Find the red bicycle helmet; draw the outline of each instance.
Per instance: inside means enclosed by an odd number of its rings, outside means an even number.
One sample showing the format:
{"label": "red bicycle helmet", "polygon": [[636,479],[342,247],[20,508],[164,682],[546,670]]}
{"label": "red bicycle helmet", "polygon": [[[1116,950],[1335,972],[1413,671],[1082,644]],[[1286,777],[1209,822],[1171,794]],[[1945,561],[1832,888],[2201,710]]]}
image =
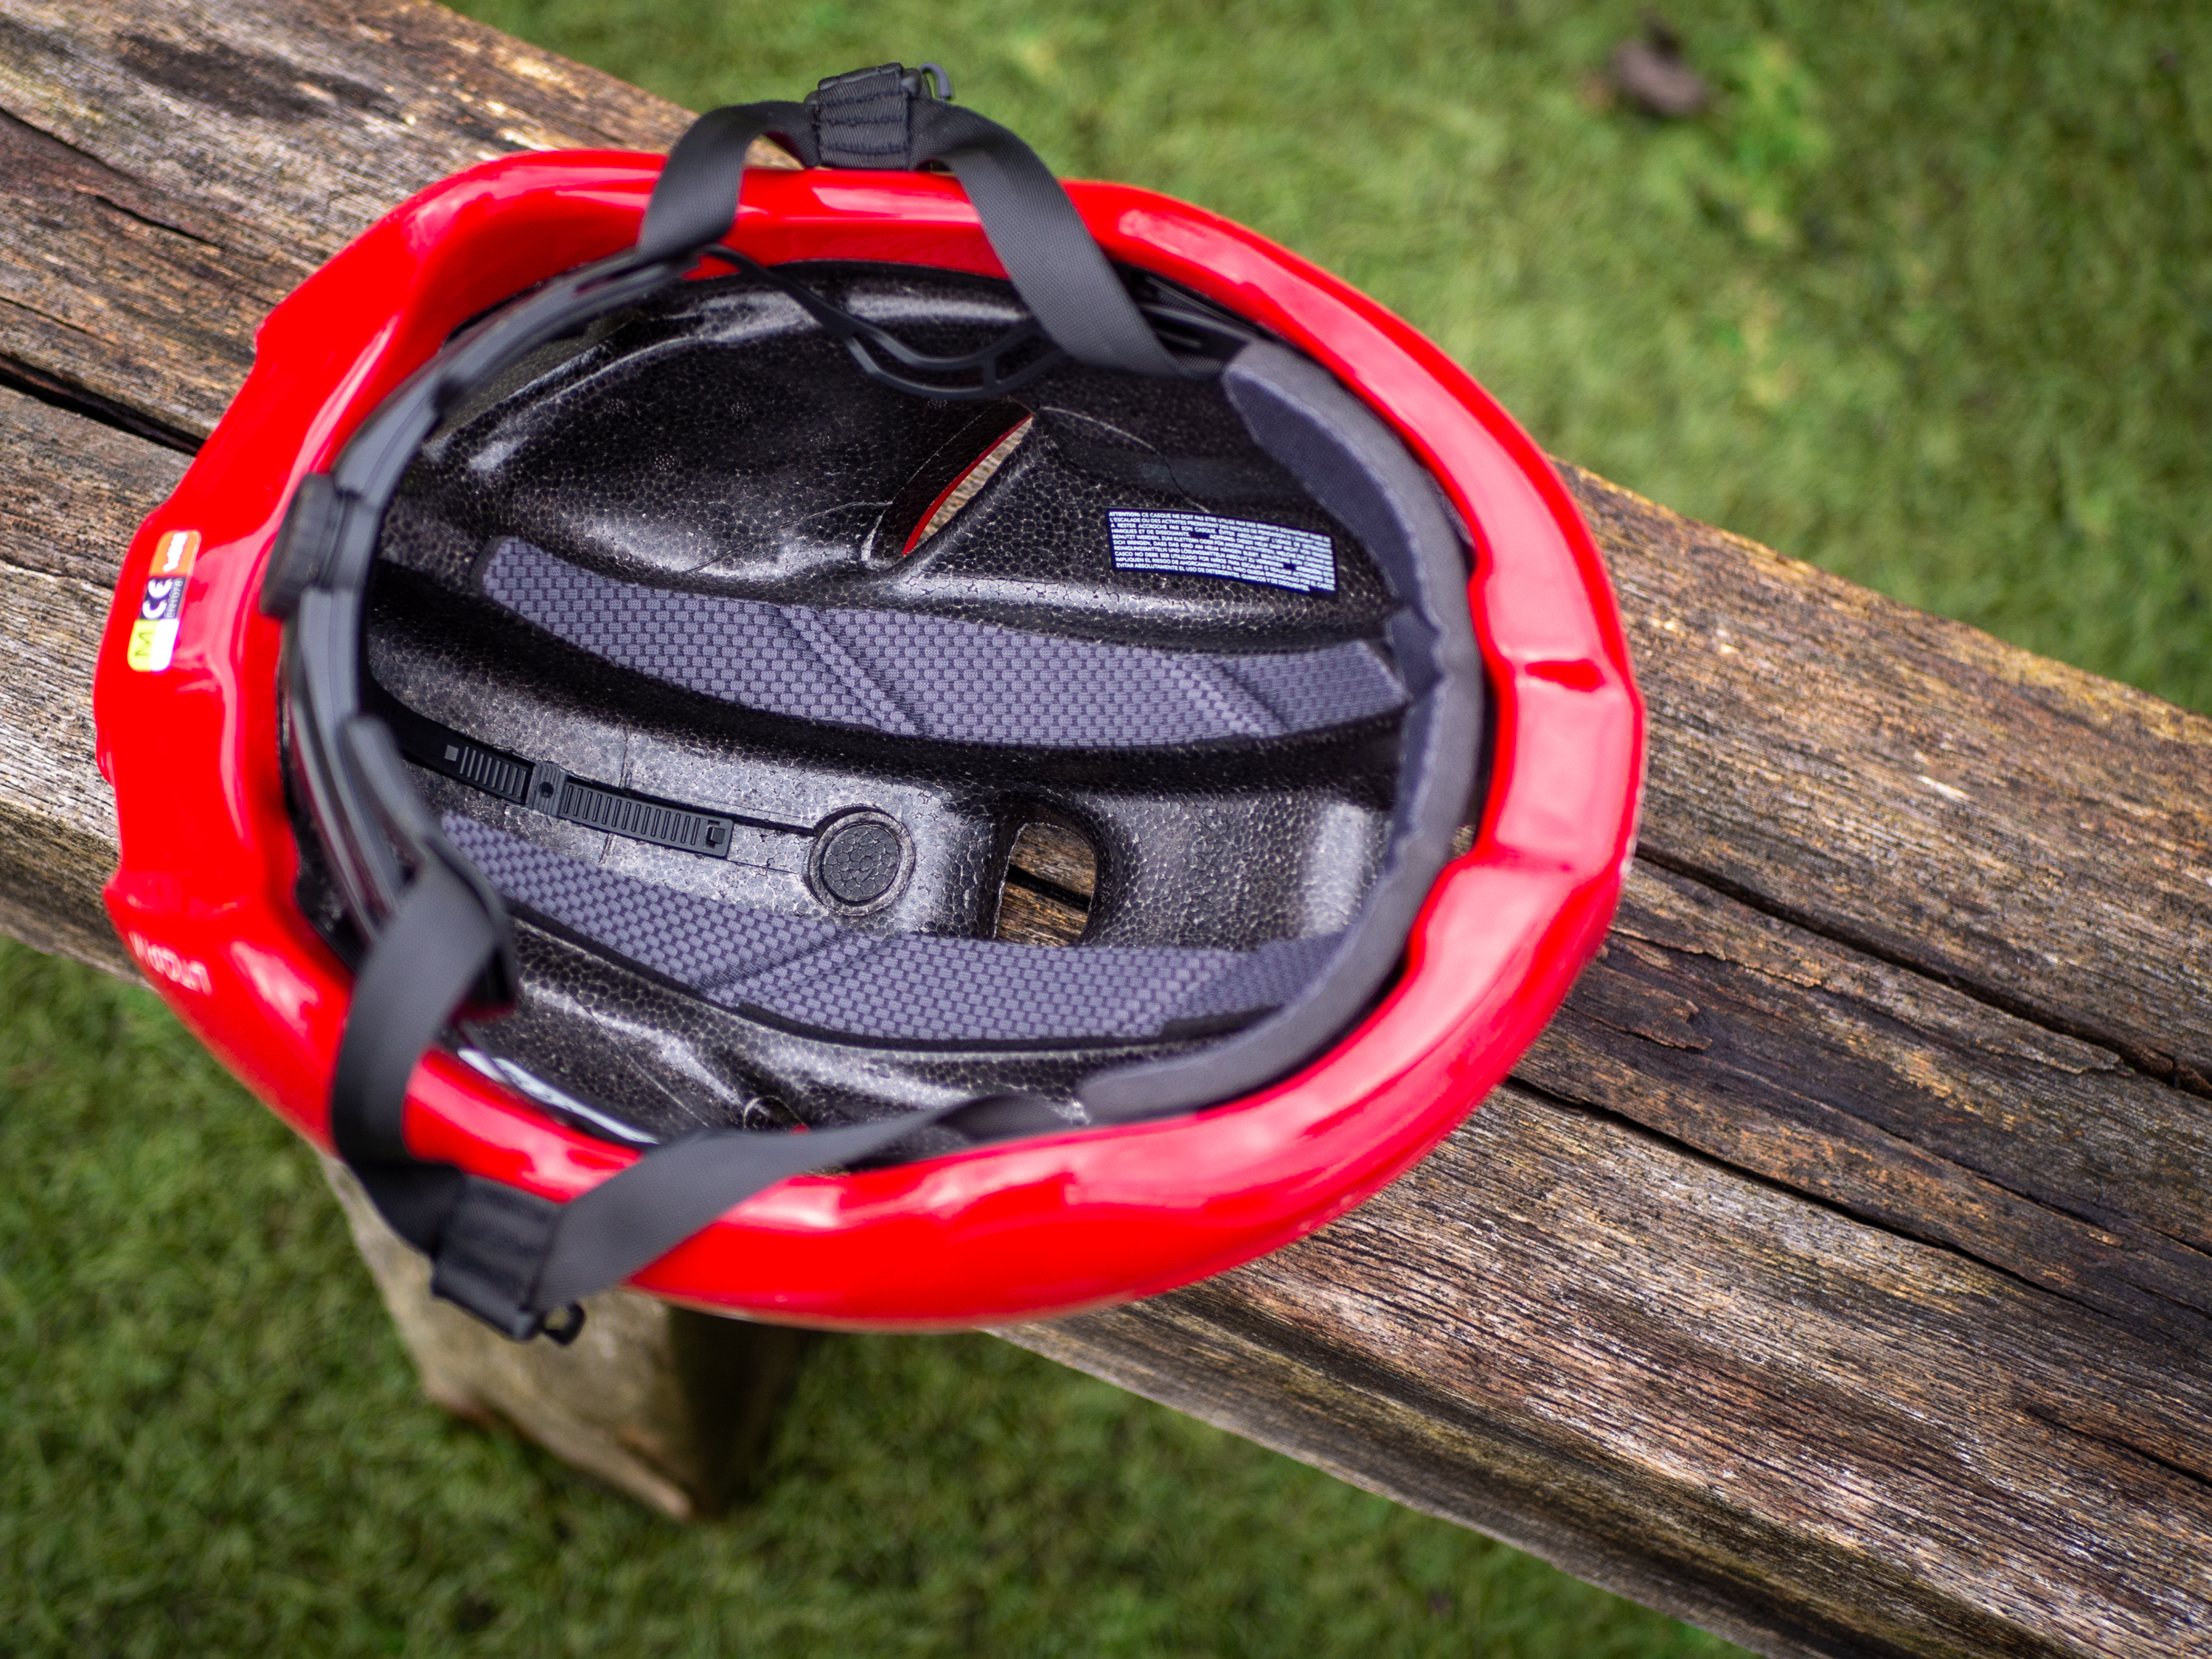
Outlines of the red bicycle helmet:
{"label": "red bicycle helmet", "polygon": [[[1536,448],[1464,374],[1381,308],[1243,228],[1148,191],[1058,182],[1012,134],[951,102],[943,75],[887,66],[827,81],[804,103],[732,106],[702,117],[668,158],[579,151],[497,160],[429,188],[370,228],[270,314],[247,384],[126,562],[94,686],[102,768],[115,787],[124,857],[106,899],[133,955],[214,1052],[301,1132],[348,1160],[395,1229],[434,1258],[434,1288],[514,1337],[574,1335],[580,1297],[614,1282],[747,1314],[830,1326],[945,1326],[1028,1317],[1152,1293],[1231,1266],[1328,1222],[1404,1170],[1476,1104],[1547,1021],[1608,924],[1633,836],[1643,720],[1603,569],[1568,497]],[[744,173],[747,144],[768,134],[805,168]]]}

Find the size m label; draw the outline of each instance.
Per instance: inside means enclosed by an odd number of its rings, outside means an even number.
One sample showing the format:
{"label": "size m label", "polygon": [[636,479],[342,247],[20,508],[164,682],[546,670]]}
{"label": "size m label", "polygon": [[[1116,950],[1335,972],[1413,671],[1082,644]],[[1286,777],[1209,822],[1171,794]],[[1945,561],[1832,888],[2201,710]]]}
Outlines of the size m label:
{"label": "size m label", "polygon": [[202,539],[198,531],[174,531],[163,533],[155,544],[138,615],[132,626],[126,654],[129,667],[143,672],[162,672],[171,665],[189,580]]}
{"label": "size m label", "polygon": [[1259,583],[1308,592],[1333,593],[1335,590],[1334,550],[1328,536],[1268,524],[1200,514],[1117,510],[1109,512],[1113,562],[1117,568],[1169,571]]}

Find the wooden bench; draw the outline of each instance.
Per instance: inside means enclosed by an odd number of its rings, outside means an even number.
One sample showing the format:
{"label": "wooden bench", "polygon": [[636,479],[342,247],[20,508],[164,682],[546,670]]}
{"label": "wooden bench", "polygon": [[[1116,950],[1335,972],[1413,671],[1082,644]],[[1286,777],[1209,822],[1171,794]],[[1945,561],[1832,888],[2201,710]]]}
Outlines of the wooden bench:
{"label": "wooden bench", "polygon": [[[1003,1334],[1402,1501],[1526,1547],[1577,1573],[1774,1655],[2212,1653],[2212,721],[1897,605],[1563,466],[1611,562],[1653,719],[1643,849],[1608,949],[1512,1080],[1417,1171],[1323,1234],[1234,1273],[1148,1304]],[[114,853],[112,807],[95,766],[86,687],[120,550],[242,378],[261,313],[347,238],[416,186],[482,156],[521,146],[666,147],[684,114],[641,93],[410,0],[198,0],[159,10],[83,0],[3,0],[0,12],[0,927],[40,946],[130,972],[96,902]],[[600,1373],[528,1377],[586,1462],[625,1412],[674,1422],[632,1484],[676,1510],[714,1500],[708,1466],[735,1467],[793,1355],[789,1338],[630,1299],[601,1330]],[[412,1330],[433,1386],[461,1408],[489,1409],[471,1358]]]}

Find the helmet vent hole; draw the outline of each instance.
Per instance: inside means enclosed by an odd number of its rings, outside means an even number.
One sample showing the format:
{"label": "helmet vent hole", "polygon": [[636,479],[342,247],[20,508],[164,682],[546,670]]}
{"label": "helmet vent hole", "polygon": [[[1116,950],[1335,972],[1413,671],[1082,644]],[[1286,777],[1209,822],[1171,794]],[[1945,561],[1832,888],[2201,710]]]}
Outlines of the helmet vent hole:
{"label": "helmet vent hole", "polygon": [[911,552],[947,525],[975,496],[1018,449],[1034,425],[1034,416],[1017,410],[1018,418],[1008,428],[997,421],[979,419],[963,432],[962,438],[972,441],[980,426],[988,442],[937,491],[917,517],[901,549],[902,556]]}
{"label": "helmet vent hole", "polygon": [[1097,888],[1097,857],[1094,845],[1079,830],[1058,820],[1036,820],[1024,824],[1015,836],[1002,877],[992,936],[1010,943],[1060,945],[1074,944],[1086,929]]}

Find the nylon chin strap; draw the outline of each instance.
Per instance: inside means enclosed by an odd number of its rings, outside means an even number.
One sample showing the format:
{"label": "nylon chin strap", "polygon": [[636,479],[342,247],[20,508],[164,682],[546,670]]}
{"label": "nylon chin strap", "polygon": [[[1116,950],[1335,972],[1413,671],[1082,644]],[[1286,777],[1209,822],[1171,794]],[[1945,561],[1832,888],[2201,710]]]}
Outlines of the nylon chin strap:
{"label": "nylon chin strap", "polygon": [[[860,1033],[855,974],[1004,989],[994,1031],[1170,1033],[1179,1022],[1249,1026],[1191,1055],[1107,1068],[1082,1082],[1078,1104],[1092,1122],[1125,1121],[1233,1097],[1288,1071],[1344,1029],[1386,981],[1469,796],[1481,699],[1459,543],[1432,484],[1394,436],[1327,374],[1284,349],[1230,330],[1234,362],[1181,360],[1164,345],[1044,165],[1010,131],[927,93],[894,64],[827,81],[805,103],[736,106],[702,116],[675,148],[653,191],[635,248],[557,279],[459,337],[364,422],[329,475],[309,475],[292,501],[264,586],[262,608],[286,622],[285,698],[291,774],[352,923],[368,944],[330,1091],[331,1137],[389,1223],[434,1261],[432,1288],[514,1339],[574,1337],[583,1297],[629,1278],[750,1195],[793,1174],[890,1155],[923,1128],[944,1124],[980,1141],[1069,1127],[1053,1103],[1024,1094],[986,1097],[854,1127],[796,1133],[710,1130],[655,1147],[629,1169],[565,1205],[414,1155],[404,1137],[405,1090],[416,1063],[454,1020],[511,1003],[517,980],[503,890],[520,904],[667,977],[764,1016]],[[1341,933],[1246,951],[1055,950],[1042,973],[991,940],[862,939],[841,928],[685,910],[690,901],[575,864],[460,817],[434,823],[414,791],[391,726],[362,709],[363,600],[386,509],[423,439],[468,394],[548,339],[668,287],[731,231],[750,141],[774,135],[811,166],[951,167],[1050,349],[1091,366],[1152,377],[1213,373],[1256,440],[1370,548],[1403,608],[1389,626],[1395,667],[1364,645],[1253,660],[1197,659],[1143,668],[1198,692],[1156,701],[1181,713],[1066,733],[1079,746],[1259,737],[1404,711],[1393,838],[1359,920]],[[799,637],[848,702],[814,717],[867,724],[953,741],[989,741],[998,714],[902,708],[896,665],[909,641],[880,647],[817,614],[752,620]],[[515,610],[550,629],[604,600],[535,550],[508,543],[485,585],[509,581]],[[714,819],[600,790],[589,810],[628,814],[667,846],[690,836],[710,852]],[[1039,639],[1052,675],[1127,676],[1159,652],[1091,663],[1080,641]],[[636,626],[591,637],[610,659],[650,647],[667,595],[634,595]],[[458,775],[538,785],[539,768],[453,745]],[[708,683],[756,695],[740,651],[704,670]],[[881,339],[840,333],[861,368],[900,384],[872,356]],[[910,1041],[943,1015],[908,1008],[883,1035]],[[686,915],[711,959],[668,945],[668,923]],[[896,628],[975,627],[908,616]],[[899,348],[904,368],[947,367]]]}
{"label": "nylon chin strap", "polygon": [[1050,170],[1016,134],[971,111],[922,93],[920,76],[892,64],[824,80],[803,104],[769,103],[726,106],[702,116],[678,142],[646,216],[636,251],[641,259],[667,258],[713,245],[726,234],[735,216],[746,149],[755,138],[773,136],[809,167],[910,170],[939,161],[952,171],[982,220],[993,247],[1024,303],[1055,345],[1082,363],[1144,375],[1176,376],[1184,372],[1144,319]]}

